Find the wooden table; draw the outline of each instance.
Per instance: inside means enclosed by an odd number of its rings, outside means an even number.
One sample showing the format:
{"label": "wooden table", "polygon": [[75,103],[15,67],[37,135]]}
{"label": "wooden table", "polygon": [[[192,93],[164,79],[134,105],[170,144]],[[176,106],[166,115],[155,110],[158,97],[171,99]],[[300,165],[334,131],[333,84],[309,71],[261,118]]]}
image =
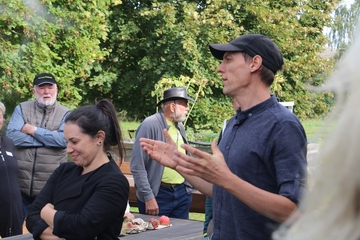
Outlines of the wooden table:
{"label": "wooden table", "polygon": [[[180,219],[172,218],[170,219],[172,226],[164,228],[157,230],[147,230],[147,231],[135,234],[130,234],[126,236],[122,236],[120,239],[128,240],[135,239],[158,240],[166,240],[170,239],[175,240],[184,240],[182,239],[191,240],[203,240],[203,232],[202,234],[203,226],[203,222],[201,221],[186,220]],[[6,240],[33,240],[32,234],[22,234],[24,235],[19,235],[11,237],[6,238]],[[145,221],[147,221],[154,216],[139,214],[135,213],[135,218],[141,218]]]}
{"label": "wooden table", "polygon": [[[164,240],[169,239],[178,240],[182,239],[191,240],[204,240],[203,233],[203,222],[201,221],[186,220],[182,219],[170,218],[171,226],[166,228],[164,228],[157,230],[147,230],[147,231],[135,234],[130,234],[126,236],[122,236],[120,239],[128,240],[133,239],[159,240]],[[147,221],[154,216],[140,214],[134,213],[135,218],[141,218],[145,221]]]}

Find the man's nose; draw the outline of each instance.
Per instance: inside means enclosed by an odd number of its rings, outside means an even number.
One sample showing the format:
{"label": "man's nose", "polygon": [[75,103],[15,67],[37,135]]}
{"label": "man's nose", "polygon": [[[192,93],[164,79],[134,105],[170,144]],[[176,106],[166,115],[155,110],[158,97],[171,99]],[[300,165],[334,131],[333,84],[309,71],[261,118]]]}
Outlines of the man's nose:
{"label": "man's nose", "polygon": [[223,60],[219,65],[217,69],[217,72],[222,73],[224,72],[224,69]]}
{"label": "man's nose", "polygon": [[46,94],[48,94],[50,91],[50,89],[46,88],[45,87],[43,93]]}

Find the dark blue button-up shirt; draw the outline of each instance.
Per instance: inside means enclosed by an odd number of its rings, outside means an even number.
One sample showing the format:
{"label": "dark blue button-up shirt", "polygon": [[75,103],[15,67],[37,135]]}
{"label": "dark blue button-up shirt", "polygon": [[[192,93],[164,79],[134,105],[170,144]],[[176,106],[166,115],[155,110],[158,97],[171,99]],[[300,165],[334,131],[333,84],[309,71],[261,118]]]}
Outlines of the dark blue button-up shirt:
{"label": "dark blue button-up shirt", "polygon": [[[302,193],[305,189],[307,184],[307,163],[306,159],[307,147],[307,141],[305,132],[300,122],[296,116],[277,102],[276,98],[273,96],[267,100],[245,111],[238,110],[227,126],[220,142],[219,147],[224,156],[226,162],[232,172],[242,179],[259,188],[288,198],[298,205]],[[214,234],[213,239],[271,239],[271,234],[280,224],[253,210],[225,190],[214,185],[213,190]]]}

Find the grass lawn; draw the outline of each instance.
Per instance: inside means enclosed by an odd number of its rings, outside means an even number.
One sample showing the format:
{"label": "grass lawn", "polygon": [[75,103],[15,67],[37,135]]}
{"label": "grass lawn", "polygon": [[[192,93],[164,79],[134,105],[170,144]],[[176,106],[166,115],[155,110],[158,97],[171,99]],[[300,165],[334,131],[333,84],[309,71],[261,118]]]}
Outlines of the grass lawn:
{"label": "grass lawn", "polygon": [[[129,131],[129,130],[131,131],[132,130],[136,130],[137,128],[140,124],[140,122],[126,122],[120,121],[120,127],[122,131],[123,136],[126,140],[126,138],[130,138]],[[134,138],[134,133],[133,136]]]}
{"label": "grass lawn", "polygon": [[190,213],[189,215],[189,219],[191,220],[204,221],[205,221],[205,214],[203,213]]}
{"label": "grass lawn", "polygon": [[320,136],[318,136],[318,131],[321,127],[324,121],[325,120],[319,119],[309,119],[311,120],[307,120],[301,121],[305,130],[308,140],[311,142],[316,140],[316,138],[320,138]]}
{"label": "grass lawn", "polygon": [[[191,220],[204,221],[205,219],[205,214],[203,213],[190,213],[189,215],[189,219]],[[130,207],[130,212],[134,213],[138,213],[138,208],[136,207]]]}
{"label": "grass lawn", "polygon": [[308,119],[310,120],[306,120],[302,121],[305,131],[307,136],[308,142],[317,143],[318,143],[323,139],[327,137],[331,132],[336,123],[332,123],[328,125],[327,124],[326,119]]}
{"label": "grass lawn", "polygon": [[[301,121],[303,125],[307,135],[309,142],[318,142],[319,140],[320,139],[324,137],[326,133],[326,131],[322,131],[322,127],[324,123],[325,120],[321,119],[307,119],[309,120],[305,120]],[[124,138],[130,138],[128,131],[131,130],[136,130],[140,123],[141,122],[120,122],[120,124],[123,134]],[[217,136],[217,133],[211,133],[207,132],[203,134],[198,134],[201,135],[208,135],[210,140]]]}

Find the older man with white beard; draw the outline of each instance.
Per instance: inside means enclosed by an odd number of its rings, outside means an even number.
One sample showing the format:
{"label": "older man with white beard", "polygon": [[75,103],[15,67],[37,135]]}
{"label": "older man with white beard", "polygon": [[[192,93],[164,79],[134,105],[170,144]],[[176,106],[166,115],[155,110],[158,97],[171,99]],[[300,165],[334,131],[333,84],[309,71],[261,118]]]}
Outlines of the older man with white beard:
{"label": "older man with white beard", "polygon": [[33,92],[35,96],[35,100],[26,101],[21,103],[15,108],[7,128],[7,136],[13,140],[15,145],[15,154],[18,161],[19,169],[19,177],[18,177],[23,203],[23,217],[25,218],[29,206],[35,199],[37,195],[43,187],[53,171],[62,163],[67,161],[66,148],[66,142],[63,135],[63,130],[66,116],[70,111],[70,109],[56,102],[58,90],[55,77],[49,73],[42,73],[35,76],[33,83],[34,87]]}
{"label": "older man with white beard", "polygon": [[189,215],[189,211],[192,199],[192,186],[178,173],[174,170],[163,166],[150,158],[139,145],[139,138],[148,138],[166,142],[162,130],[167,129],[172,138],[178,147],[179,151],[186,152],[179,146],[184,143],[187,143],[185,129],[183,123],[189,110],[188,104],[188,100],[193,101],[195,100],[188,96],[185,88],[181,87],[176,87],[164,91],[164,97],[157,105],[162,105],[161,110],[145,119],[138,128],[136,132],[136,137],[132,153],[132,157],[130,165],[134,180],[139,211],[141,214],[156,215],[165,215],[169,217],[177,218],[188,219]]}

